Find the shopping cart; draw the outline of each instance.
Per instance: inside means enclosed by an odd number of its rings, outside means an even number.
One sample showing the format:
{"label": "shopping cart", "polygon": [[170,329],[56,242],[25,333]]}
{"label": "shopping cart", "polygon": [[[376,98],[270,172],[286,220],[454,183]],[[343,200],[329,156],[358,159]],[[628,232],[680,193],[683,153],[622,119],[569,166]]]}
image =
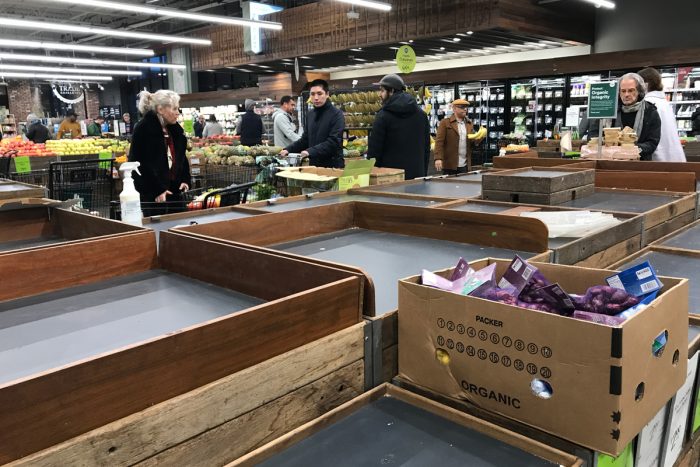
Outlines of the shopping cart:
{"label": "shopping cart", "polygon": [[260,168],[256,165],[220,165],[208,164],[203,179],[203,187],[216,189],[225,188],[235,184],[238,185],[256,181]]}
{"label": "shopping cart", "polygon": [[284,197],[290,195],[285,180],[280,178],[275,175],[280,170],[286,167],[293,167],[308,166],[310,157],[299,154],[290,153],[285,158],[277,157],[273,158],[262,169],[256,180],[258,184],[253,191],[253,197],[257,200],[266,200],[277,196]]}
{"label": "shopping cart", "polygon": [[57,162],[51,162],[48,171],[48,179],[49,197],[54,200],[65,201],[78,199],[77,207],[107,218],[110,214],[110,205],[114,197],[114,180],[113,175],[114,159],[92,159],[88,160]]}
{"label": "shopping cart", "polygon": [[[162,203],[152,202],[141,202],[141,206],[144,217],[177,213],[187,211],[230,206],[246,203],[250,189],[255,185],[255,182],[240,184],[233,184],[225,188],[214,190],[209,190],[205,188],[192,189],[181,193],[181,200],[167,201]],[[121,220],[121,210],[119,201],[111,202],[110,218],[117,220]]]}

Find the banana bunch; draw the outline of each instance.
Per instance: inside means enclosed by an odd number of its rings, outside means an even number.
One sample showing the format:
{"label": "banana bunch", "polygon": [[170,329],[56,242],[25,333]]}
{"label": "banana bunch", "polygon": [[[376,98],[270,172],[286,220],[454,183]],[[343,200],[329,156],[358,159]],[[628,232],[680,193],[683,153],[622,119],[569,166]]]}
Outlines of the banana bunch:
{"label": "banana bunch", "polygon": [[486,127],[482,125],[479,130],[475,133],[469,134],[468,137],[469,140],[482,139],[487,136],[487,131]]}

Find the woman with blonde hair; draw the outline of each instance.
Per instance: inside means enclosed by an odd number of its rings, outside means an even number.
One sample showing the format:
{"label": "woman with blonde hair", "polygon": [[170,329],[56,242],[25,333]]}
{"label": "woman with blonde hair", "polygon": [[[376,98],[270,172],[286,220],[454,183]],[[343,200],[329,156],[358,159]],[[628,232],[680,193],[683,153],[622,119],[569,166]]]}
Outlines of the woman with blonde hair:
{"label": "woman with blonde hair", "polygon": [[[129,157],[129,161],[139,161],[141,175],[134,174],[135,185],[140,194],[142,203],[146,203],[143,210],[145,216],[157,215],[184,209],[184,203],[178,203],[182,198],[182,192],[189,190],[191,183],[190,169],[186,154],[187,141],[183,129],[178,123],[180,95],[170,90],[160,90],[153,93],[142,91],[139,95],[138,110],[144,116],[135,127]],[[154,207],[153,203],[164,203]]]}

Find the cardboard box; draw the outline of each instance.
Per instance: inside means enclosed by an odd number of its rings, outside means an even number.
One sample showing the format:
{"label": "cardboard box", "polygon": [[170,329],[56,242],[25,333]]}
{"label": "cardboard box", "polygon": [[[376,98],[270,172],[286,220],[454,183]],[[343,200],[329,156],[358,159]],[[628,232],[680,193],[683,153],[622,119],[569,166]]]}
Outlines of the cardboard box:
{"label": "cardboard box", "polygon": [[687,376],[683,385],[671,401],[671,405],[667,427],[666,437],[662,463],[662,467],[672,467],[678,459],[684,446],[686,429],[689,421],[689,412],[692,405],[693,391],[698,365],[698,352],[687,362]]}
{"label": "cardboard box", "polygon": [[648,424],[647,424],[639,435],[637,441],[635,460],[636,467],[659,467],[662,458],[666,429],[666,423],[669,410],[669,404],[666,404]]}
{"label": "cardboard box", "polygon": [[[686,279],[661,278],[665,286],[660,296],[644,310],[616,328],[459,295],[419,285],[417,276],[399,282],[399,373],[402,378],[452,398],[466,400],[486,409],[520,421],[573,442],[607,454],[618,455],[682,385],[686,378],[688,284]],[[551,281],[556,281],[569,293],[584,293],[589,286],[604,284],[613,271],[534,263]],[[547,399],[537,396],[530,386],[537,380],[550,384],[553,394]],[[474,270],[497,262],[497,278],[502,275],[510,261],[488,259],[473,263]],[[653,341],[663,332],[668,332],[667,344],[657,357],[652,352]],[[439,361],[436,357],[438,348],[449,356]]]}

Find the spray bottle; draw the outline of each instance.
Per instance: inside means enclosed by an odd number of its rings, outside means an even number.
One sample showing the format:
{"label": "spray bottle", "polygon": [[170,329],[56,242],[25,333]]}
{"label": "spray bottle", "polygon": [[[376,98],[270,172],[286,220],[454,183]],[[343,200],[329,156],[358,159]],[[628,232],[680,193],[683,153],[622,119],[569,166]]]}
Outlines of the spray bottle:
{"label": "spray bottle", "polygon": [[120,194],[121,212],[121,218],[123,222],[133,225],[142,226],[142,214],[140,200],[140,196],[138,192],[135,188],[134,181],[132,177],[132,172],[135,171],[141,175],[138,169],[140,162],[126,162],[121,165],[119,170],[123,172],[123,189]]}

